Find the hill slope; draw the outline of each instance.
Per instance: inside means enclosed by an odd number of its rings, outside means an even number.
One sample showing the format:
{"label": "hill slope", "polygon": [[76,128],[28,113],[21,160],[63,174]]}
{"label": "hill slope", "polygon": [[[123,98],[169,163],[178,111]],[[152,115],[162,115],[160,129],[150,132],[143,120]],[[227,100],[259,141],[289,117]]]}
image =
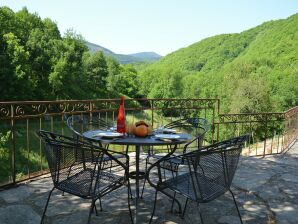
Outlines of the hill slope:
{"label": "hill slope", "polygon": [[286,19],[267,22],[252,29],[240,33],[219,35],[205,39],[190,46],[179,50],[168,55],[157,62],[146,67],[141,70],[140,78],[143,83],[142,93],[150,97],[217,97],[221,99],[223,104],[222,110],[226,112],[249,112],[260,111],[283,110],[298,104],[298,13]]}
{"label": "hill slope", "polygon": [[154,52],[139,52],[141,53],[128,54],[131,56],[139,58],[146,59],[151,61],[155,60],[159,60],[161,57],[162,56]]}
{"label": "hill slope", "polygon": [[143,52],[132,54],[127,55],[123,54],[119,54],[115,53],[108,49],[96,44],[86,41],[86,45],[89,49],[90,51],[94,53],[97,51],[103,51],[103,53],[107,56],[109,56],[115,58],[119,63],[124,64],[139,62],[151,62],[159,60],[162,56],[161,56],[154,52]]}

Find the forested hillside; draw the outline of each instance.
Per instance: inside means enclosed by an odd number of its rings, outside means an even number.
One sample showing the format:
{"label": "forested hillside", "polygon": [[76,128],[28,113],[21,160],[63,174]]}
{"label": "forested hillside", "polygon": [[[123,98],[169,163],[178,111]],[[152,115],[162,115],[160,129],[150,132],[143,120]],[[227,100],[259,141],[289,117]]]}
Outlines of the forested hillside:
{"label": "forested hillside", "polygon": [[137,96],[137,84],[136,80],[137,74],[136,70],[130,65],[121,66],[115,59],[104,56],[101,51],[91,54],[85,44],[85,40],[70,29],[64,36],[61,36],[56,24],[49,19],[42,19],[36,14],[31,14],[25,7],[18,12],[14,12],[7,7],[0,7],[0,101],[17,100],[38,100],[61,99],[83,99],[106,98],[118,97],[120,93],[130,96]]}
{"label": "forested hillside", "polygon": [[141,67],[140,76],[142,84],[142,88],[141,92],[149,97],[159,97],[164,98],[172,97],[217,98],[221,99],[222,106],[221,110],[224,112],[231,112],[235,113],[239,112],[282,111],[298,104],[298,13],[284,20],[267,22],[257,27],[238,34],[224,34],[208,38],[172,53],[153,64],[146,67]]}
{"label": "forested hillside", "polygon": [[101,51],[92,54],[86,46],[84,38],[71,30],[61,35],[55,23],[49,19],[42,19],[36,14],[29,13],[26,8],[14,13],[9,7],[0,7],[0,101],[17,100],[87,99],[104,98],[113,98],[123,94],[132,97],[165,98],[181,98],[185,97],[198,98],[219,98],[221,102],[221,111],[236,113],[240,112],[283,111],[298,104],[298,14],[292,16],[287,19],[267,22],[257,27],[238,34],[224,34],[208,38],[172,53],[154,63],[146,65],[136,65],[139,72],[131,65],[122,65],[114,59],[103,55]]}

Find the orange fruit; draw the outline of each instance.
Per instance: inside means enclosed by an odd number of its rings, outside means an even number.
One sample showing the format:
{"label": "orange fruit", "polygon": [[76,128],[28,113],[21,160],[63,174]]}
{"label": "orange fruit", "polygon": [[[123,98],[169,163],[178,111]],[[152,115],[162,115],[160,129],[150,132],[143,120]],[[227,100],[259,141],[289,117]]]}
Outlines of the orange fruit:
{"label": "orange fruit", "polygon": [[140,125],[136,127],[135,126],[134,133],[135,135],[139,137],[146,137],[148,134],[148,127],[144,125]]}

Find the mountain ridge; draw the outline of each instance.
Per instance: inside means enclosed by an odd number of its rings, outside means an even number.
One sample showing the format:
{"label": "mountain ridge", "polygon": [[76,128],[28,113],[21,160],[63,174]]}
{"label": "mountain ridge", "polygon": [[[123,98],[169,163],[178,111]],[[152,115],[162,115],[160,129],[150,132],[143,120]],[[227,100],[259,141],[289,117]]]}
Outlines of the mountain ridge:
{"label": "mountain ridge", "polygon": [[112,51],[106,48],[96,44],[86,41],[86,45],[89,49],[90,51],[94,53],[97,51],[101,51],[105,54],[104,55],[112,57],[118,61],[119,63],[124,64],[140,62],[153,62],[158,60],[163,57],[162,56],[154,52],[141,52],[130,54],[119,54]]}

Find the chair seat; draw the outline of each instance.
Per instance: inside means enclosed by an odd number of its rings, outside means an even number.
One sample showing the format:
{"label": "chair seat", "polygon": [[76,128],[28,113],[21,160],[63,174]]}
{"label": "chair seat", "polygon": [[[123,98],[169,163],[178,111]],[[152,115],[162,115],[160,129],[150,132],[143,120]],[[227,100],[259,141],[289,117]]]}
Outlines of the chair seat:
{"label": "chair seat", "polygon": [[[152,164],[158,160],[164,157],[167,154],[162,155],[164,154],[153,154],[155,155],[151,155],[147,157],[148,159],[148,163]],[[173,158],[169,157],[171,158],[167,159],[168,162],[176,163],[178,164],[182,164],[182,160],[178,158]]]}
{"label": "chair seat", "polygon": [[[102,161],[101,158],[97,159],[97,155],[90,156],[90,154],[88,158],[84,158],[85,162],[95,163],[102,162],[102,170],[107,169],[109,169],[115,167],[120,166],[120,165],[108,156],[106,155],[103,156]],[[116,159],[121,161],[121,159],[126,160],[126,157],[124,155],[120,154],[112,154],[112,156]],[[101,161],[98,161],[99,160]]]}
{"label": "chair seat", "polygon": [[[170,158],[165,161],[164,161],[160,164],[161,168],[172,171],[177,172],[178,170],[178,166],[182,164],[183,164],[183,160],[179,158],[171,158],[170,156]],[[154,154],[147,157],[147,160],[148,164],[153,164],[160,159],[162,159],[165,155],[158,154]]]}
{"label": "chair seat", "polygon": [[[184,195],[193,200],[202,203],[210,201],[225,193],[229,189],[218,183],[222,183],[221,176],[212,179],[204,175],[197,173],[192,172],[192,178],[190,173],[186,173],[173,178],[169,179],[165,181],[160,185],[161,190],[170,189],[176,191],[181,194]],[[193,183],[191,179],[195,177],[196,174],[198,181],[194,181],[200,185],[195,185],[196,191],[194,191]],[[199,188],[197,188],[200,187],[200,191]]]}
{"label": "chair seat", "polygon": [[[112,154],[113,157],[118,159],[125,158],[126,158],[124,155],[120,154]],[[103,158],[103,161],[108,161],[112,160],[109,156],[105,155]]]}
{"label": "chair seat", "polygon": [[[56,187],[60,190],[80,197],[87,198],[97,196],[102,196],[108,192],[111,188],[115,189],[123,185],[125,181],[124,177],[120,176],[107,172],[100,171],[96,189],[94,196],[94,183],[96,178],[97,170],[89,169],[90,168],[78,172],[72,176],[59,183]],[[93,178],[93,183],[91,182]]]}

